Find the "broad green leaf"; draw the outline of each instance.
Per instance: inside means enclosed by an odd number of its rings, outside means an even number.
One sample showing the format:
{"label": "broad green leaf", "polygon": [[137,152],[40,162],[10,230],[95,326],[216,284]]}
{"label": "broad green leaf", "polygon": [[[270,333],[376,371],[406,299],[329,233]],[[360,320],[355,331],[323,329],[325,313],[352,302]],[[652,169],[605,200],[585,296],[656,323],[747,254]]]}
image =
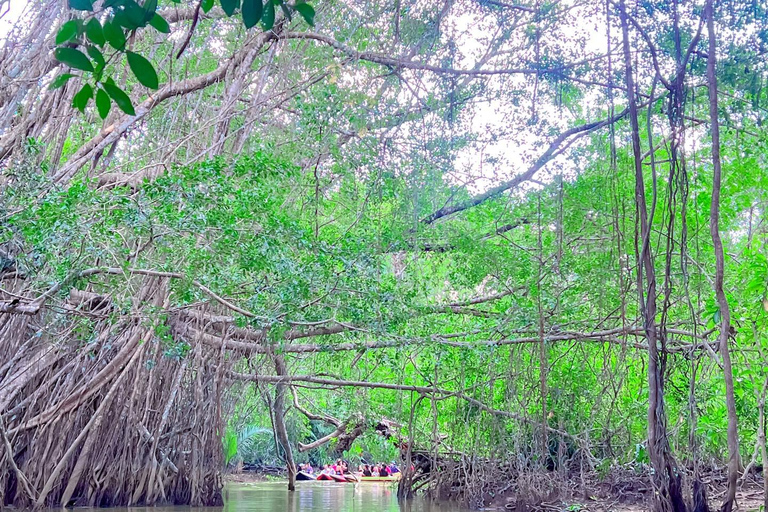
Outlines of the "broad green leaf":
{"label": "broad green leaf", "polygon": [[94,44],[99,46],[103,46],[106,42],[104,34],[103,29],[100,23],[97,18],[92,18],[86,25],[86,35],[90,41]]}
{"label": "broad green leaf", "polygon": [[315,11],[313,7],[306,3],[297,3],[294,8],[304,19],[309,26],[314,26]]}
{"label": "broad green leaf", "polygon": [[70,8],[76,10],[89,11],[93,11],[93,5],[91,0],[69,0],[68,3]]}
{"label": "broad green leaf", "polygon": [[105,90],[100,88],[96,94],[95,101],[99,115],[102,119],[106,119],[109,113],[111,106],[111,102],[109,96]]}
{"label": "broad green leaf", "polygon": [[121,27],[113,21],[104,23],[103,32],[106,40],[114,49],[122,51],[126,43],[125,35]]}
{"label": "broad green leaf", "polygon": [[145,25],[145,10],[132,0],[124,0],[124,8],[115,14],[114,18],[114,22],[123,27],[129,30],[134,30]]}
{"label": "broad green leaf", "polygon": [[79,23],[81,23],[81,20],[70,20],[63,24],[57,33],[55,39],[55,43],[59,45],[76,38],[78,34]]}
{"label": "broad green leaf", "polygon": [[65,73],[56,77],[49,86],[49,89],[53,90],[61,87],[66,84],[68,80],[76,76],[70,73],[69,73]]}
{"label": "broad green leaf", "polygon": [[103,68],[105,65],[105,60],[101,51],[94,46],[89,45],[86,48],[88,54],[91,58],[97,65],[96,68]]}
{"label": "broad green leaf", "polygon": [[107,93],[115,102],[122,111],[130,115],[135,115],[135,111],[130,99],[127,94],[113,83],[108,82],[103,84],[102,85]]}
{"label": "broad green leaf", "polygon": [[220,0],[222,8],[227,16],[232,16],[235,11],[240,5],[240,0]]}
{"label": "broad green leaf", "polygon": [[158,88],[158,76],[153,66],[146,58],[134,52],[128,51],[126,53],[129,66],[141,84],[149,88],[156,89]]}
{"label": "broad green leaf", "polygon": [[202,0],[201,5],[201,7],[204,13],[207,13],[213,8],[214,4],[214,0]]}
{"label": "broad green leaf", "polygon": [[249,29],[256,25],[262,16],[263,8],[261,0],[243,0],[242,5],[242,16],[245,27]]}
{"label": "broad green leaf", "polygon": [[270,30],[273,28],[275,20],[275,6],[273,0],[267,0],[264,11],[262,19],[264,30]]}
{"label": "broad green leaf", "polygon": [[86,107],[88,102],[93,96],[93,90],[90,84],[86,83],[82,87],[78,93],[77,92],[73,98],[72,105],[83,113]]}
{"label": "broad green leaf", "polygon": [[290,7],[282,0],[277,0],[279,1],[279,5],[285,16],[289,21],[292,21],[292,13]]}
{"label": "broad green leaf", "polygon": [[72,68],[91,72],[94,70],[93,66],[85,54],[76,49],[66,47],[62,48],[55,48],[54,55],[56,59]]}
{"label": "broad green leaf", "polygon": [[153,27],[159,32],[167,34],[170,33],[170,27],[167,21],[159,14],[156,12],[149,22],[149,24]]}
{"label": "broad green leaf", "polygon": [[144,17],[146,22],[149,22],[157,11],[157,7],[158,1],[156,0],[146,0],[143,6],[145,13]]}

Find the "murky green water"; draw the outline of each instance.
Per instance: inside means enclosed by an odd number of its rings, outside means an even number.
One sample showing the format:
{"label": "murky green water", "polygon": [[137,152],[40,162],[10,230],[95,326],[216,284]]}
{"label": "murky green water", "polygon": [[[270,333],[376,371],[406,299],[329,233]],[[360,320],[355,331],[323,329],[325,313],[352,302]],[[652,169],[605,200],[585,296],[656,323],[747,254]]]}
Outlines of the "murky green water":
{"label": "murky green water", "polygon": [[[228,484],[224,490],[225,504],[224,508],[155,507],[113,508],[107,512],[287,512],[464,512],[468,510],[452,504],[438,504],[419,497],[403,503],[398,503],[395,486],[390,483],[366,483],[352,484],[317,482],[297,482],[297,490],[293,493],[288,493],[285,482],[264,482],[251,484]],[[77,508],[78,512],[92,510],[96,512],[104,512],[105,509],[95,509]]]}

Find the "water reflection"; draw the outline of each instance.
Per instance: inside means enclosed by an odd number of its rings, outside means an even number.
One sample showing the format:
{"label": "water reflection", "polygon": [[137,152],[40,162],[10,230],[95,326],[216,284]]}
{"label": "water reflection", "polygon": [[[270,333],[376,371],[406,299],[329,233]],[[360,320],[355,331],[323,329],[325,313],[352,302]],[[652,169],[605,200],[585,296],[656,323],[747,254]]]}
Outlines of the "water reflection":
{"label": "water reflection", "polygon": [[[390,483],[372,483],[352,484],[320,482],[298,482],[295,493],[288,493],[285,482],[264,482],[251,484],[228,484],[224,489],[225,507],[221,508],[163,507],[140,507],[107,509],[111,512],[349,512],[463,512],[468,510],[451,504],[439,504],[420,498],[398,503],[396,492],[396,486]],[[104,512],[105,509],[78,508],[78,511]]]}
{"label": "water reflection", "polygon": [[388,483],[384,484],[369,483],[353,484],[318,482],[299,482],[294,493],[288,493],[284,483],[262,483],[250,485],[245,484],[227,487],[225,497],[226,501],[225,512],[271,512],[276,511],[299,512],[457,512],[464,510],[449,504],[439,504],[418,498],[398,503],[396,491],[396,486]]}

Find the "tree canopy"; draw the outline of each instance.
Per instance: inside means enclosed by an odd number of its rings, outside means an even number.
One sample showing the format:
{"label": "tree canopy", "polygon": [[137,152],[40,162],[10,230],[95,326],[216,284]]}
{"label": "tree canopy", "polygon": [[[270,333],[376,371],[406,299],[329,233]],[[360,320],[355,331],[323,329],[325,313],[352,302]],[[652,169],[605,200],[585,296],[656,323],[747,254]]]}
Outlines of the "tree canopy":
{"label": "tree canopy", "polygon": [[231,1],[37,0],[28,2],[1,38],[0,81],[0,431],[6,455],[0,463],[0,502],[18,505],[218,503],[222,469],[239,461],[287,465],[292,486],[296,462],[343,454],[356,460],[403,458],[416,463],[400,484],[401,495],[421,490],[483,506],[499,474],[516,474],[514,492],[530,500],[609,480],[648,479],[653,509],[681,512],[712,471],[726,474],[722,510],[731,512],[738,483],[767,461],[765,438],[768,265],[766,249],[768,28],[765,2],[494,1]]}

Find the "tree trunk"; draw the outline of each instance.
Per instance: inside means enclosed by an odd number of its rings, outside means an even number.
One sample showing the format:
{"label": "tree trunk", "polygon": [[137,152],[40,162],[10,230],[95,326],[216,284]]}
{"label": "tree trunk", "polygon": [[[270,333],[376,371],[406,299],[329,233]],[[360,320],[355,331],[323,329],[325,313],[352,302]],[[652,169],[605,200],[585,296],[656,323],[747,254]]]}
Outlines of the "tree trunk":
{"label": "tree trunk", "polygon": [[730,308],[723,289],[724,273],[724,252],[719,229],[719,208],[722,172],[720,154],[716,65],[716,42],[715,37],[713,0],[707,0],[706,13],[709,42],[707,66],[707,77],[709,93],[709,109],[711,126],[713,174],[713,186],[710,210],[710,232],[714,247],[716,261],[715,292],[721,317],[719,339],[719,347],[723,361],[723,368],[726,391],[726,401],[728,418],[727,441],[729,454],[728,469],[728,487],[721,508],[721,512],[731,512],[734,506],[739,463],[739,453],[737,423],[732,367],[728,343],[730,328]]}
{"label": "tree trunk", "polygon": [[666,415],[664,403],[663,378],[659,363],[658,338],[656,319],[656,280],[652,254],[650,247],[650,234],[652,219],[648,214],[642,165],[642,153],[640,143],[638,113],[629,40],[628,17],[624,1],[620,5],[625,75],[631,129],[635,176],[635,194],[636,208],[640,230],[641,245],[637,249],[637,283],[639,304],[642,315],[649,353],[648,370],[649,402],[648,407],[648,452],[653,470],[652,481],[654,488],[654,510],[661,512],[685,512],[687,509],[682,496],[680,478],[670,451],[666,429]]}
{"label": "tree trunk", "polygon": [[761,453],[763,481],[764,485],[764,510],[768,510],[768,451],[766,447],[766,432],[765,409],[766,393],[768,390],[768,377],[766,377],[758,403],[758,408],[759,416],[757,437],[758,443]]}
{"label": "tree trunk", "polygon": [[[288,487],[289,491],[295,491],[296,471],[296,467],[294,462],[291,448],[284,420],[285,410],[285,396],[288,385],[286,382],[277,382],[275,389],[275,399],[273,405],[273,410],[275,431],[286,465],[288,476]],[[286,365],[282,355],[274,355],[273,359],[277,376],[283,376],[287,375]]]}

